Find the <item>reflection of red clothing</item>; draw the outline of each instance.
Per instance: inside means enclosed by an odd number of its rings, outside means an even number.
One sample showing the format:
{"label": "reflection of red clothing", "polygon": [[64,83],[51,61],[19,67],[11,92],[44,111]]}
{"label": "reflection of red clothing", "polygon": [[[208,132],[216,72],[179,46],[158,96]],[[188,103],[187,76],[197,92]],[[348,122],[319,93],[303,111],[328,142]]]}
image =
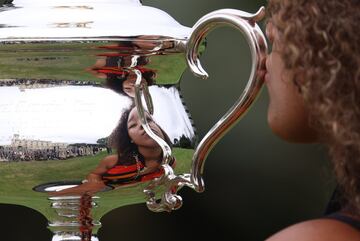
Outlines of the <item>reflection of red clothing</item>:
{"label": "reflection of red clothing", "polygon": [[[139,171],[143,170],[144,169],[144,165],[140,162],[139,164],[127,165],[129,166],[123,165],[117,165],[107,171],[102,177],[108,184],[126,184],[136,182],[142,182],[149,181],[155,178],[160,177],[164,173],[163,169],[159,169],[155,172],[149,173],[143,175],[139,175]],[[174,166],[175,162],[176,161],[172,161],[169,165]]]}
{"label": "reflection of red clothing", "polygon": [[122,68],[108,67],[103,67],[101,68],[93,68],[92,70],[99,72],[97,73],[108,74],[113,74],[121,76],[125,75],[127,72],[122,70]]}
{"label": "reflection of red clothing", "polygon": [[[123,67],[109,67],[103,66],[105,67],[93,67],[92,70],[98,72],[98,73],[109,74],[113,74],[122,76],[130,72],[126,71],[125,70],[124,72]],[[132,68],[138,70],[143,74],[148,72],[152,72],[154,73],[156,72],[150,69],[144,68],[143,68],[139,66]]]}
{"label": "reflection of red clothing", "polygon": [[127,166],[125,165],[117,165],[108,170],[103,176],[103,179],[108,181],[112,183],[119,183],[128,182],[133,180],[138,179],[139,173],[144,167],[144,166],[140,161],[139,164],[135,164]]}

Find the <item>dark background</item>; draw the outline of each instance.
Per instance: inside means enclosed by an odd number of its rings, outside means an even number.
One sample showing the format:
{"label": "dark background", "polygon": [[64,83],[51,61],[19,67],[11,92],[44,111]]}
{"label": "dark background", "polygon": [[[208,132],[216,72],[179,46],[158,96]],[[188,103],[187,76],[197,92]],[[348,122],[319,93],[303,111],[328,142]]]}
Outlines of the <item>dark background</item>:
{"label": "dark background", "polygon": [[[325,148],[318,145],[306,145],[290,144],[282,141],[272,134],[266,123],[266,114],[268,99],[265,87],[256,103],[244,118],[217,144],[208,157],[205,167],[205,176],[206,192],[199,194],[187,188],[180,191],[185,203],[180,210],[169,213],[151,213],[144,204],[125,207],[114,210],[103,217],[101,221],[103,225],[99,232],[99,241],[132,240],[202,240],[215,235],[223,240],[262,240],[278,230],[296,222],[321,216],[333,187],[332,176],[327,159]],[[220,28],[208,35],[208,47],[202,57],[202,64],[211,76],[208,80],[196,79],[188,70],[184,75],[181,87],[183,94],[201,137],[218,120],[239,96],[247,80],[250,69],[250,52],[241,34],[230,28]],[[191,26],[201,17],[210,11],[222,8],[235,8],[250,12],[254,12],[267,2],[258,0],[195,0],[144,0],[142,4],[159,8],[167,12],[185,26]],[[46,228],[48,221],[40,214],[27,208],[8,205],[0,205],[0,219],[1,241],[23,241],[27,240],[50,241],[52,236]]]}

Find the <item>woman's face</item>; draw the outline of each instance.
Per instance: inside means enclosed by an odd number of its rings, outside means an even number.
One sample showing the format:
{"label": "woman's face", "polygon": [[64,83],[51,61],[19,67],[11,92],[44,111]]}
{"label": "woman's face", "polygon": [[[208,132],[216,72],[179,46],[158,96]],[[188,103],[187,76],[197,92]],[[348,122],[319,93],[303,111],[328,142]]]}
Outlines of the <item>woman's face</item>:
{"label": "woman's face", "polygon": [[[136,108],[134,108],[130,111],[127,125],[128,129],[128,133],[131,139],[137,146],[148,147],[153,147],[155,148],[160,147],[159,146],[156,141],[151,138],[145,131],[142,126]],[[160,128],[153,120],[150,115],[146,112],[145,112],[147,120],[148,123],[151,130],[158,136],[164,140],[164,136]]]}
{"label": "woman's face", "polygon": [[316,132],[309,127],[309,117],[299,90],[295,85],[293,80],[292,71],[285,69],[284,62],[281,56],[281,45],[287,43],[282,43],[276,30],[271,23],[271,21],[268,22],[266,30],[267,37],[272,45],[272,52],[267,56],[266,65],[267,74],[265,76],[265,83],[267,87],[270,101],[268,109],[268,123],[273,132],[284,140],[292,142],[311,142],[316,141]]}

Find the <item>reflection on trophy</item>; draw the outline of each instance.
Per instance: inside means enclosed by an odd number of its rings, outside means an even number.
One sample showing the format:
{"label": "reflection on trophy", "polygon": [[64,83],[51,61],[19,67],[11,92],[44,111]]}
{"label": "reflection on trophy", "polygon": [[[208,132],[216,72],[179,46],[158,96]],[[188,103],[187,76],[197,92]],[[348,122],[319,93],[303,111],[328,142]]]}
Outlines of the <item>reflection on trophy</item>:
{"label": "reflection on trophy", "polygon": [[[264,10],[251,14],[236,10],[226,10],[216,11],[205,16],[191,29],[183,26],[160,10],[142,6],[140,1],[124,0],[117,2],[97,1],[77,3],[69,0],[57,1],[33,1],[19,0],[2,7],[0,18],[3,28],[0,28],[0,60],[1,64],[0,79],[0,124],[2,128],[0,135],[0,170],[2,177],[0,184],[0,202],[21,205],[37,210],[49,219],[49,228],[54,234],[53,240],[97,240],[97,232],[101,225],[99,221],[102,216],[115,208],[136,203],[146,203],[152,211],[173,211],[182,205],[181,197],[176,192],[185,185],[199,192],[204,190],[202,172],[206,157],[213,146],[250,106],[261,87],[260,61],[267,49],[263,34],[255,22],[262,18]],[[192,120],[180,92],[181,77],[187,64],[196,75],[203,78],[207,76],[199,61],[199,53],[204,51],[204,38],[208,32],[219,25],[230,25],[243,32],[249,43],[252,55],[252,70],[246,90],[232,108],[202,140],[198,139]],[[40,18],[45,10],[49,19]],[[142,25],[130,20],[136,18]],[[144,16],[154,16],[150,21]],[[120,8],[123,14],[119,15]]]}

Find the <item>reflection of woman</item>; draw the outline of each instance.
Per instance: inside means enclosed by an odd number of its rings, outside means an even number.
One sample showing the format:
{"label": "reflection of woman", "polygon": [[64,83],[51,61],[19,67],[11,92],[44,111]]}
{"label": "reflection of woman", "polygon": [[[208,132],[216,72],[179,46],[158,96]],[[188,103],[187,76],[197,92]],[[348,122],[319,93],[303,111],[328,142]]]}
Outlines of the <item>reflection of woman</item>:
{"label": "reflection of woman", "polygon": [[[147,56],[136,55],[131,51],[128,53],[116,53],[118,52],[100,54],[95,64],[86,70],[99,78],[106,79],[105,86],[121,94],[127,95],[134,98],[134,85],[137,78],[135,72],[131,69],[136,69],[140,71],[142,75],[142,81],[146,81],[147,85],[150,86],[155,83],[155,71],[144,67],[149,63],[149,57]],[[126,46],[105,46],[101,47],[103,48],[116,51],[122,51],[127,52],[122,48]],[[128,46],[127,51],[131,50],[134,46]]]}
{"label": "reflection of woman", "polygon": [[[119,154],[108,156],[101,161],[98,167],[89,174],[87,178],[87,182],[98,182],[105,181],[121,183],[132,181],[147,180],[150,174],[155,173],[160,171],[159,168],[162,161],[162,149],[145,131],[141,125],[139,117],[136,108],[131,108],[123,113],[120,122],[118,126],[112,135],[111,140],[112,143],[116,148]],[[164,140],[171,148],[171,142],[167,135],[152,119],[150,115],[146,112],[147,121],[151,130],[158,136]]]}
{"label": "reflection of woman", "polygon": [[[105,86],[113,90],[118,93],[131,97],[135,97],[135,88],[134,88],[137,76],[133,71],[129,70],[114,70],[102,69],[97,71],[98,75],[99,73],[103,74],[106,79]],[[147,69],[142,68],[138,68],[142,74],[142,81],[146,82],[148,86],[154,85],[156,75],[154,71]]]}
{"label": "reflection of woman", "polygon": [[267,27],[267,34],[272,44],[272,52],[267,58],[266,65],[268,73],[265,78],[267,84],[270,100],[268,112],[268,122],[273,131],[283,139],[294,142],[322,142],[329,146],[341,197],[340,208],[325,218],[303,222],[292,226],[271,237],[269,241],[295,240],[304,241],[360,240],[360,70],[360,37],[359,33],[360,9],[360,0],[310,0],[306,1],[292,0],[269,0],[269,10],[270,17]]}
{"label": "reflection of woman", "polygon": [[[135,95],[135,84],[137,77],[137,76],[134,72],[130,71],[124,77],[121,81],[117,80],[113,80],[110,78],[107,79],[107,86],[116,91],[119,93],[125,94],[129,96],[130,97],[134,97]],[[147,83],[148,86],[154,85],[155,81],[155,72],[150,70],[141,69],[142,75],[142,81]]]}
{"label": "reflection of woman", "polygon": [[[49,194],[52,195],[64,195],[88,193],[93,193],[104,189],[106,184],[125,184],[137,182],[147,181],[162,175],[162,171],[160,167],[162,161],[163,155],[161,147],[148,135],[142,127],[140,121],[136,107],[132,107],[123,113],[119,124],[111,137],[111,144],[117,148],[118,155],[110,155],[101,160],[99,164],[86,178],[80,186]],[[153,121],[151,116],[146,112],[147,121],[151,130],[155,134],[161,138],[171,147],[171,142],[166,133]],[[175,163],[174,158],[169,164],[174,167]]]}

